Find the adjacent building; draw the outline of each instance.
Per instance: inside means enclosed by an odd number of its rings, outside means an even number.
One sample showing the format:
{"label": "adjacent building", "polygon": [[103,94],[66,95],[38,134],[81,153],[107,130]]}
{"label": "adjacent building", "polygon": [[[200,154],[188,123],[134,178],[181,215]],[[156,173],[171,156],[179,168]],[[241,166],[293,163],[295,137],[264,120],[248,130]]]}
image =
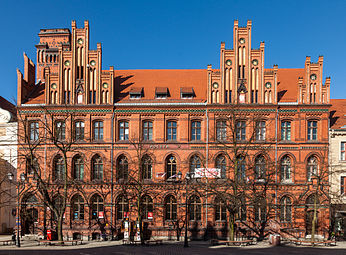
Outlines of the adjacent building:
{"label": "adjacent building", "polygon": [[16,175],[17,163],[17,123],[15,106],[2,97],[0,95],[0,233],[3,234],[12,232],[15,225],[16,207],[16,188],[15,184],[9,182],[7,175],[9,173]]}
{"label": "adjacent building", "polygon": [[343,238],[346,238],[346,195],[346,162],[345,149],[346,141],[346,120],[345,113],[346,100],[342,99],[331,99],[332,106],[330,110],[330,132],[329,130],[330,138],[329,156],[330,170],[330,182],[331,212],[332,226],[336,236]]}
{"label": "adjacent building", "polygon": [[[260,205],[247,198],[237,218],[237,228],[252,233],[251,228],[269,218],[265,231],[275,231],[288,236],[305,236],[311,233],[314,202],[318,201],[317,233],[326,237],[329,229],[328,180],[328,132],[330,100],[330,78],[323,79],[323,57],[319,56],[316,63],[307,56],[301,68],[289,69],[277,67],[265,68],[265,45],[262,41],[257,49],[251,43],[252,24],[249,20],[244,28],[234,21],[232,46],[221,43],[220,54],[220,65],[217,69],[208,64],[207,69],[167,70],[116,70],[112,66],[107,70],[102,70],[102,49],[99,43],[95,49],[89,48],[89,25],[86,20],[83,28],[78,28],[73,20],[71,29],[40,29],[36,65],[24,54],[24,75],[18,70],[18,113],[26,122],[18,128],[21,135],[26,129],[29,140],[34,141],[45,135],[45,123],[54,128],[59,141],[74,141],[74,149],[68,152],[68,178],[76,184],[68,190],[68,206],[65,213],[64,226],[66,236],[75,237],[82,235],[92,237],[104,232],[120,236],[124,216],[136,221],[136,199],[133,195],[138,187],[126,185],[134,169],[141,169],[138,177],[140,181],[142,216],[151,235],[168,236],[174,223],[188,211],[191,235],[199,238],[211,225],[219,237],[227,230],[229,213],[226,209],[227,201],[201,188],[185,190],[183,181],[176,182],[179,173],[196,173],[202,169],[215,169],[221,184],[217,187],[222,190],[223,180],[240,178],[242,182],[257,186],[269,182],[267,193]],[[54,228],[54,220],[46,206],[42,205],[42,196],[31,187],[24,191],[20,199],[22,208],[30,209],[30,216],[22,216],[22,233],[41,234],[46,228]],[[42,169],[41,175],[52,183],[52,197],[59,197],[54,192],[54,185],[61,181],[62,155],[52,143],[42,143],[37,151],[37,160]],[[24,164],[18,164],[18,173],[27,173],[29,183],[35,180]],[[242,149],[242,153],[235,155],[234,144]],[[234,167],[234,158],[239,159],[241,167]],[[271,206],[270,218],[265,212],[269,205],[269,198]],[[184,207],[187,198],[188,208]]]}

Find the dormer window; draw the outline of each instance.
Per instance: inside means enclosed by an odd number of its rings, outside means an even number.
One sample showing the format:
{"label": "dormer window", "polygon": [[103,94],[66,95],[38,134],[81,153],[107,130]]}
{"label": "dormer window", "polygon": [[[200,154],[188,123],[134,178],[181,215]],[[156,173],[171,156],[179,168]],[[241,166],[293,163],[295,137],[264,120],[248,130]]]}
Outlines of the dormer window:
{"label": "dormer window", "polygon": [[183,87],[180,89],[181,99],[191,99],[193,98],[195,94],[194,95],[194,91],[192,87]]}
{"label": "dormer window", "polygon": [[139,99],[143,97],[143,88],[141,87],[134,87],[132,88],[131,88],[129,93],[130,95],[130,99]]}
{"label": "dormer window", "polygon": [[155,97],[158,99],[165,99],[169,96],[169,92],[167,87],[156,87],[155,92]]}

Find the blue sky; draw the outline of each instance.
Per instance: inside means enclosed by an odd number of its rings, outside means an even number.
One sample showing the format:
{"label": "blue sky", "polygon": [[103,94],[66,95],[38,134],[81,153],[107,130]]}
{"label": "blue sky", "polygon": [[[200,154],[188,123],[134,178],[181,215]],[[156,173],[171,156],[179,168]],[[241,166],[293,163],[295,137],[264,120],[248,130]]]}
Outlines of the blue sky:
{"label": "blue sky", "polygon": [[156,1],[88,1],[64,0],[54,1],[0,0],[0,22],[1,26],[0,55],[1,95],[10,100],[16,97],[16,67],[23,71],[23,52],[27,53],[29,57],[35,60],[36,52],[34,45],[38,43],[38,33],[41,28],[70,28],[72,20],[76,20],[78,28],[82,26],[85,19],[89,20],[91,49],[96,49],[96,42],[101,42],[103,50],[103,69],[108,69],[111,64],[117,69],[197,69],[206,68],[207,64],[212,64],[214,68],[219,68],[219,57],[220,41],[226,41],[226,48],[231,48],[232,43],[233,23],[235,19],[239,19],[239,25],[245,26],[248,19],[252,19],[252,47],[258,49],[260,41],[265,41],[265,67],[272,67],[275,63],[281,68],[303,68],[306,55],[311,57],[312,61],[316,62],[319,55],[324,55],[324,77],[331,76],[331,98],[346,98],[345,80],[346,68],[343,63],[346,58],[346,1],[341,0],[325,1],[272,1],[218,0],[208,1],[200,0],[170,1],[166,0]]}

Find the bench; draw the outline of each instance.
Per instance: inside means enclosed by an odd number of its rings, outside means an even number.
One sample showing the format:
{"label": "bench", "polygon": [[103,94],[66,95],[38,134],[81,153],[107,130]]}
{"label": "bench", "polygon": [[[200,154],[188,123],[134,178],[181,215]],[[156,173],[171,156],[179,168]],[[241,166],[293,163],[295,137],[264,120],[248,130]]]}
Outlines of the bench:
{"label": "bench", "polygon": [[15,241],[13,240],[3,240],[1,241],[3,245],[15,245]]}
{"label": "bench", "polygon": [[333,245],[336,246],[336,241],[334,240],[318,241],[301,240],[293,239],[294,240],[289,240],[296,245],[301,245],[305,244],[310,245],[320,244],[322,245],[324,244],[325,246],[329,245],[329,246]]}
{"label": "bench", "polygon": [[253,243],[253,241],[251,240],[242,240],[228,241],[224,240],[212,239],[211,241],[211,245],[214,245],[222,243],[226,244],[228,246],[232,245],[241,246],[246,246]]}
{"label": "bench", "polygon": [[160,245],[164,244],[163,243],[163,241],[161,240],[148,240],[144,242],[149,245],[151,244]]}
{"label": "bench", "polygon": [[63,241],[53,240],[55,241],[51,240],[37,240],[38,244],[38,245],[43,244],[46,246],[49,245],[64,245],[70,243],[71,245],[75,245],[82,244],[82,240],[67,240]]}

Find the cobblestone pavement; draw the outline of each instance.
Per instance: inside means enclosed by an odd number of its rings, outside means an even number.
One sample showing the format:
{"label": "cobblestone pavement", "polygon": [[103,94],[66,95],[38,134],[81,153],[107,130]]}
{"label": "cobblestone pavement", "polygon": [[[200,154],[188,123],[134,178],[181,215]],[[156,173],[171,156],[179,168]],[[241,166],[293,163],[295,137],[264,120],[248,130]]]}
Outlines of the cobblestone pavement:
{"label": "cobblestone pavement", "polygon": [[[166,242],[162,245],[141,246],[139,245],[122,245],[122,243],[118,241],[96,242],[86,242],[85,244],[76,246],[38,246],[35,241],[23,241],[21,249],[14,246],[0,246],[0,254],[8,254],[12,255],[21,254],[51,254],[49,255],[60,254],[99,255],[114,254],[125,255],[130,254],[157,255],[186,254],[190,255],[209,254],[279,254],[283,255],[290,254],[311,254],[315,255],[319,254],[344,255],[346,254],[346,242],[338,242],[337,246],[331,247],[313,247],[286,245],[284,246],[272,247],[265,241],[258,244],[244,247],[228,247],[224,245],[210,246],[208,242],[190,242],[190,247],[186,248],[183,247],[183,242]],[[9,240],[8,239],[0,238],[0,240]]]}

